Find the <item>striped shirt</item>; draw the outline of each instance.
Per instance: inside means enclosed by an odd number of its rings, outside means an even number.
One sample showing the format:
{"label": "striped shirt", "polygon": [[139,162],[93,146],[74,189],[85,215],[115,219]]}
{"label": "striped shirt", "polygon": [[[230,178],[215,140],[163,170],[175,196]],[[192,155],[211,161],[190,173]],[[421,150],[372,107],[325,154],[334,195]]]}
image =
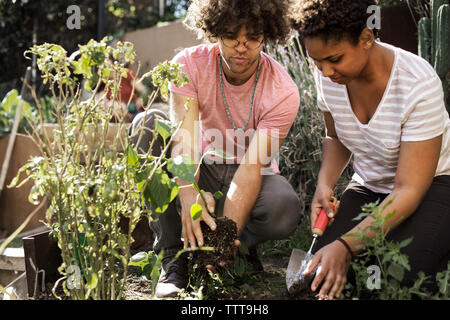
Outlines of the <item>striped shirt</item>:
{"label": "striped shirt", "polygon": [[427,61],[418,56],[396,47],[383,43],[378,43],[395,51],[395,58],[388,84],[381,100],[374,114],[367,124],[362,124],[354,114],[350,104],[346,86],[333,82],[328,78],[324,77],[318,69],[314,66],[314,74],[317,90],[317,100],[319,109],[325,112],[330,112],[334,120],[336,133],[339,139],[354,156],[353,168],[355,172],[352,178],[374,192],[388,193],[392,192],[400,153],[400,145],[402,141],[421,141],[431,139],[443,134],[440,156],[435,176],[450,175],[450,120],[444,104],[442,84],[435,71]]}

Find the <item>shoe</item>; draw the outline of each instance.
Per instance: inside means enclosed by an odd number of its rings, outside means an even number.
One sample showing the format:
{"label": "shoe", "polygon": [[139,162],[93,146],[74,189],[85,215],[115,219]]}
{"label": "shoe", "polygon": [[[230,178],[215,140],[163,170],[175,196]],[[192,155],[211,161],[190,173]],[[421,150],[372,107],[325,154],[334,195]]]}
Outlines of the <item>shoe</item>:
{"label": "shoe", "polygon": [[155,294],[156,298],[161,299],[175,297],[177,297],[179,292],[187,287],[188,283],[188,267],[187,258],[183,255],[176,260],[172,261],[175,256],[170,256],[163,258],[162,263],[162,268],[160,276],[155,290]]}
{"label": "shoe", "polygon": [[253,247],[248,249],[249,253],[245,257],[247,261],[248,262],[252,265],[254,272],[263,272],[264,270],[264,268],[259,258],[257,250],[257,246]]}

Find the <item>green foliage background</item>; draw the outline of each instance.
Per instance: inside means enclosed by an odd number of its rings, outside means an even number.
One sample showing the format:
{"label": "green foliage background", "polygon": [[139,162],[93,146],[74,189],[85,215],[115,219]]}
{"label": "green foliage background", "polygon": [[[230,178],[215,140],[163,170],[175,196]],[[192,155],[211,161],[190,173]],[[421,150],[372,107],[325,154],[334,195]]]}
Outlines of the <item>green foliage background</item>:
{"label": "green foliage background", "polygon": [[[47,0],[32,1],[16,0],[0,0],[0,97],[4,97],[11,89],[20,90],[21,83],[20,78],[24,75],[26,67],[32,63],[24,58],[23,53],[33,45],[33,30],[35,21],[37,21],[37,44],[50,43],[56,43],[62,46],[69,52],[77,50],[78,44],[86,43],[91,39],[97,39],[97,1],[89,0],[61,0],[57,1]],[[165,13],[163,17],[159,17],[158,0],[105,0],[105,35],[117,36],[129,31],[153,26],[162,21],[172,21],[183,15],[189,4],[188,0],[171,0],[165,1]],[[65,24],[68,18],[67,7],[74,4],[80,7],[81,15],[81,29],[69,30]],[[37,87],[38,95],[43,88],[39,83]]]}

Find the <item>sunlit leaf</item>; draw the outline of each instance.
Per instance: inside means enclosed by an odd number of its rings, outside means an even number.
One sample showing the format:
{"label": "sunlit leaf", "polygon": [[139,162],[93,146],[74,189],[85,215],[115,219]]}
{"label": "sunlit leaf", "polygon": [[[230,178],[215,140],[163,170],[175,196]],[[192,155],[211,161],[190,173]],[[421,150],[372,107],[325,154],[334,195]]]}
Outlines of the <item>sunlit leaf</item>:
{"label": "sunlit leaf", "polygon": [[202,213],[202,206],[200,204],[196,203],[195,203],[191,206],[190,213],[193,220],[196,220],[201,217]]}
{"label": "sunlit leaf", "polygon": [[174,129],[171,124],[170,121],[164,120],[159,118],[155,118],[155,123],[157,132],[159,133],[164,140],[167,140],[172,134]]}
{"label": "sunlit leaf", "polygon": [[191,183],[195,183],[195,166],[192,159],[186,155],[179,155],[179,156],[169,159],[167,166],[167,168],[174,176]]}
{"label": "sunlit leaf", "polygon": [[223,193],[219,190],[215,192],[213,196],[216,200],[218,200],[222,198],[223,197]]}

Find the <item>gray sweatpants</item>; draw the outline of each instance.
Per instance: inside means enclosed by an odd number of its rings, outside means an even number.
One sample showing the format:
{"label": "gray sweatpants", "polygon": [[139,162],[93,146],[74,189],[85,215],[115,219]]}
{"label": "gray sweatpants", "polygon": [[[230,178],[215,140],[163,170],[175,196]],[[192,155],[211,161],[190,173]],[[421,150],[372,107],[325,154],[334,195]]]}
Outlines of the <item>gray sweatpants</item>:
{"label": "gray sweatpants", "polygon": [[[277,240],[287,238],[295,229],[300,221],[301,215],[299,198],[285,178],[279,175],[264,175],[261,189],[246,225],[241,235],[240,241],[248,247],[252,247],[267,240]],[[181,238],[182,230],[178,197],[156,221],[149,224],[155,235],[154,251],[158,253],[163,248],[166,255],[173,255],[184,245]],[[200,167],[200,174],[198,184],[201,189],[213,193],[220,190],[225,196],[216,201],[215,214],[219,217],[223,215],[224,204],[228,190],[235,173],[239,166],[238,164],[206,164],[202,163]],[[149,129],[153,128],[155,116],[167,117],[164,113],[158,110],[147,111],[145,125],[141,124],[146,113],[139,113],[135,118],[130,129],[130,134],[134,135],[131,142],[136,146],[140,134],[136,131],[144,130],[137,146],[139,152],[147,153],[154,134]],[[152,154],[156,156],[161,153],[162,138],[158,137],[152,148]]]}

